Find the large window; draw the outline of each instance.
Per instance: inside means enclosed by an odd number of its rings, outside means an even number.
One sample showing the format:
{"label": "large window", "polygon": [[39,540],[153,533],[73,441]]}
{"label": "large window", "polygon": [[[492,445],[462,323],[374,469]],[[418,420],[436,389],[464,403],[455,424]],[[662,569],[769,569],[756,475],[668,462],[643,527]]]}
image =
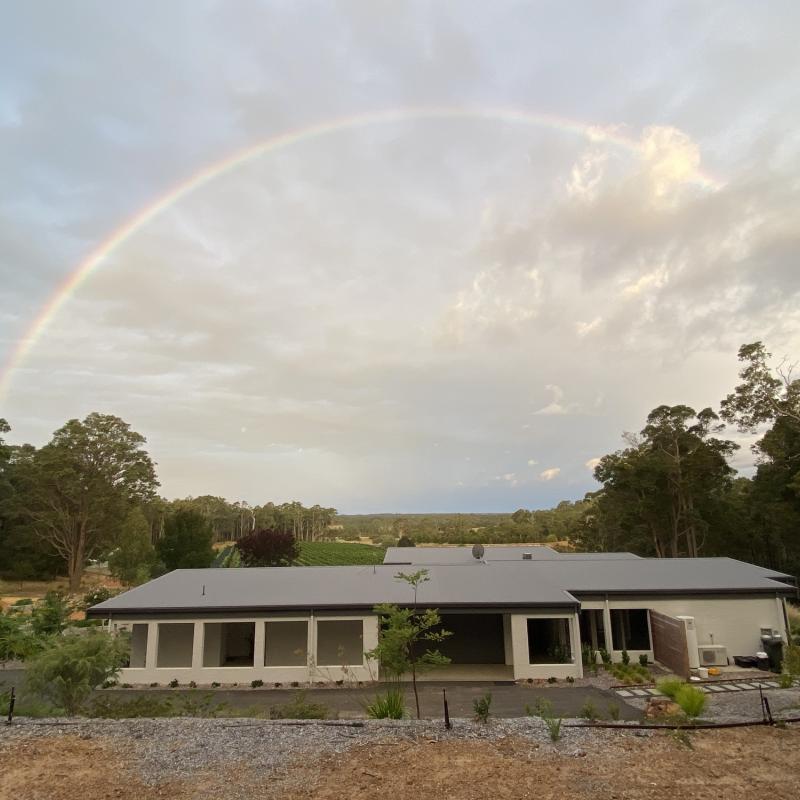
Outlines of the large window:
{"label": "large window", "polygon": [[158,631],[157,668],[178,668],[191,667],[194,635],[194,623],[159,623]]}
{"label": "large window", "polygon": [[137,623],[132,625],[131,642],[131,649],[129,666],[132,668],[144,668],[146,661],[146,654],[148,634],[148,624]]}
{"label": "large window", "polygon": [[614,650],[652,650],[649,628],[647,609],[615,609],[611,612],[611,621],[613,644]]}
{"label": "large window", "polygon": [[317,622],[317,665],[322,666],[361,666],[363,662],[363,620],[325,620]]}
{"label": "large window", "polygon": [[225,622],[223,623],[204,623],[203,667],[252,667],[254,663],[254,648],[255,622]]}
{"label": "large window", "polygon": [[307,666],[308,623],[304,621],[271,621],[266,623],[265,648],[265,666]]}
{"label": "large window", "polygon": [[549,664],[572,663],[572,656],[570,638],[569,620],[565,618],[528,618],[527,623],[529,658],[529,664]]}

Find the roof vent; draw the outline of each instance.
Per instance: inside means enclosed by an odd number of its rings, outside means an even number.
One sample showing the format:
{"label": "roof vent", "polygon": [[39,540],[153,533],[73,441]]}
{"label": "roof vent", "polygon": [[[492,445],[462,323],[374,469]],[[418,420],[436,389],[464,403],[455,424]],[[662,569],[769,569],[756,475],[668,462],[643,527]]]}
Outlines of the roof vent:
{"label": "roof vent", "polygon": [[533,556],[532,552],[523,552],[522,557],[523,560],[532,560]]}

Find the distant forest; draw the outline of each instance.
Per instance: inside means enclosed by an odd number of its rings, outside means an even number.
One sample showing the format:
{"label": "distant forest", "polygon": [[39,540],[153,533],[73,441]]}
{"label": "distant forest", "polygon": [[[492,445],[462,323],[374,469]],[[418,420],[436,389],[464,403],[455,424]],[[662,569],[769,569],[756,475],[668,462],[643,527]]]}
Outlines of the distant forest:
{"label": "distant forest", "polygon": [[[511,513],[337,515],[335,508],[288,503],[255,505],[209,496],[169,500],[159,497],[156,472],[143,438],[118,417],[94,413],[82,420],[69,420],[44,447],[6,445],[1,436],[11,429],[0,418],[0,576],[36,579],[67,573],[74,591],[89,561],[107,561],[125,583],[139,582],[176,566],[208,566],[215,557],[214,543],[243,538],[256,531],[275,531],[303,542],[368,538],[376,544],[473,543],[549,542],[580,551],[630,551],[650,557],[729,556],[800,575],[800,380],[785,360],[773,368],[766,347],[757,342],[740,347],[740,383],[720,402],[718,410],[662,405],[652,410],[640,432],[624,434],[625,447],[603,457],[594,472],[599,488],[577,501],[565,501],[548,510],[519,509]],[[752,478],[738,476],[729,462],[738,445],[723,436],[727,425],[761,435],[753,448],[758,462]]]}

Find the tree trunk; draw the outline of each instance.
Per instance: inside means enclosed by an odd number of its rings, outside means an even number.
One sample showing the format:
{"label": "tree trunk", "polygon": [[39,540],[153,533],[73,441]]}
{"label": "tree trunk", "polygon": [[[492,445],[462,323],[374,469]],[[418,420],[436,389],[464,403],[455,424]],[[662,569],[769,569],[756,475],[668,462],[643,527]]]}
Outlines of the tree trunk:
{"label": "tree trunk", "polygon": [[77,540],[68,560],[69,586],[69,590],[71,594],[77,594],[80,590],[80,586],[84,568],[86,537],[85,522],[80,522],[79,527]]}
{"label": "tree trunk", "polygon": [[412,662],[412,684],[415,700],[415,705],[416,709],[417,719],[421,719],[421,715],[419,699],[416,676],[416,671],[415,664],[416,663]]}

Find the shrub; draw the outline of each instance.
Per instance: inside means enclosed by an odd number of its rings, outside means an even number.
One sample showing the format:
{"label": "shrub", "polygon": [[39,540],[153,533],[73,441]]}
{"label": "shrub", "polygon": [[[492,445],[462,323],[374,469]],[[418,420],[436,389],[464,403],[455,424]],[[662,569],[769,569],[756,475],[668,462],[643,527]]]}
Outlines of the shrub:
{"label": "shrub", "polygon": [[95,605],[105,601],[115,596],[117,592],[106,587],[101,586],[90,589],[84,596],[81,604],[84,609],[87,609]]}
{"label": "shrub", "polygon": [[160,685],[156,682],[153,682],[148,685],[152,688],[155,688],[159,686]]}
{"label": "shrub", "polygon": [[31,660],[27,670],[27,683],[31,690],[63,707],[70,716],[76,714],[94,688],[115,677],[127,657],[126,642],[99,631],[91,631],[86,635],[68,635],[55,640],[48,649]]}
{"label": "shrub", "polygon": [[675,702],[679,705],[688,718],[692,719],[697,717],[701,714],[705,707],[707,699],[706,694],[697,688],[686,684],[679,689],[674,698]]}
{"label": "shrub", "polygon": [[638,658],[639,664],[641,666],[646,668],[648,665],[648,658],[646,654],[640,654]]}
{"label": "shrub", "polygon": [[601,648],[599,651],[602,663],[605,667],[609,666],[612,662],[611,656],[607,649]]}
{"label": "shrub", "polygon": [[0,662],[11,660],[24,660],[35,654],[41,647],[41,640],[30,632],[29,627],[24,619],[16,615],[0,614]]}
{"label": "shrub", "polygon": [[620,709],[619,705],[615,703],[608,704],[608,714],[611,720],[618,721],[620,717]]}
{"label": "shrub", "polygon": [[33,600],[30,598],[21,598],[17,600],[11,605],[14,607],[25,607],[29,606],[33,604]]}
{"label": "shrub", "polygon": [[787,689],[791,688],[793,684],[793,680],[792,675],[787,672],[782,672],[778,677],[779,685],[781,689]]}
{"label": "shrub", "polygon": [[566,681],[571,684],[575,682],[575,678],[572,676],[567,676]]}
{"label": "shrub", "polygon": [[291,687],[296,688],[299,686],[299,682],[295,681],[292,681],[290,684]]}
{"label": "shrub", "polygon": [[681,679],[663,679],[657,683],[656,688],[664,695],[674,700],[679,690],[686,685]]}
{"label": "shrub", "polygon": [[194,692],[190,694],[178,696],[175,700],[177,704],[176,709],[176,714],[181,716],[204,717],[216,717],[227,708],[227,704],[223,702],[217,702],[214,693],[210,692],[200,693]]}
{"label": "shrub", "polygon": [[31,621],[31,626],[34,633],[39,636],[47,636],[60,633],[64,630],[68,618],[71,612],[69,605],[63,596],[57,592],[51,591],[44,596],[41,604],[33,610]]}
{"label": "shrub", "polygon": [[542,698],[537,698],[534,706],[526,705],[525,710],[526,715],[544,718],[552,717],[552,705],[549,700]]}
{"label": "shrub", "polygon": [[782,671],[795,678],[800,678],[800,645],[795,644],[785,646],[783,654]]}
{"label": "shrub", "polygon": [[365,706],[366,713],[370,718],[379,719],[402,719],[405,715],[405,707],[403,691],[399,688],[394,688],[389,690],[383,695],[376,695],[373,701]]}
{"label": "shrub", "polygon": [[269,714],[270,719],[324,719],[328,718],[329,710],[326,705],[310,702],[306,700],[306,693],[302,691],[298,691],[290,702],[282,706],[271,706]]}
{"label": "shrub", "polygon": [[104,694],[93,699],[88,711],[88,716],[98,718],[114,719],[167,717],[173,714],[173,700],[164,696],[155,697],[151,695],[144,695],[129,699],[117,699]]}
{"label": "shrub", "polygon": [[171,688],[176,688],[180,685],[178,680],[174,678],[167,685]]}
{"label": "shrub", "polygon": [[626,666],[630,664],[630,655],[629,655],[627,650],[623,648],[621,655],[621,660],[622,664]]}
{"label": "shrub", "polygon": [[474,716],[475,720],[487,724],[489,719],[492,696],[490,693],[486,693],[482,697],[474,699],[473,704]]}
{"label": "shrub", "polygon": [[544,717],[544,722],[548,730],[551,741],[556,742],[560,739],[561,733],[562,719],[560,718]]}
{"label": "shrub", "polygon": [[197,687],[197,683],[193,680],[188,683],[189,688],[196,689]]}
{"label": "shrub", "polygon": [[210,686],[213,688],[217,688],[220,687],[221,684],[219,682],[213,681],[215,682],[211,682]]}
{"label": "shrub", "polygon": [[579,716],[590,721],[594,721],[598,720],[600,716],[598,711],[594,704],[591,700],[587,700],[580,709]]}
{"label": "shrub", "polygon": [[557,678],[554,676],[550,676],[547,680],[547,681],[549,684],[553,684],[557,683]]}
{"label": "shrub", "polygon": [[260,679],[256,679],[252,681],[251,682],[251,688],[259,688],[263,686],[264,685],[264,681]]}

